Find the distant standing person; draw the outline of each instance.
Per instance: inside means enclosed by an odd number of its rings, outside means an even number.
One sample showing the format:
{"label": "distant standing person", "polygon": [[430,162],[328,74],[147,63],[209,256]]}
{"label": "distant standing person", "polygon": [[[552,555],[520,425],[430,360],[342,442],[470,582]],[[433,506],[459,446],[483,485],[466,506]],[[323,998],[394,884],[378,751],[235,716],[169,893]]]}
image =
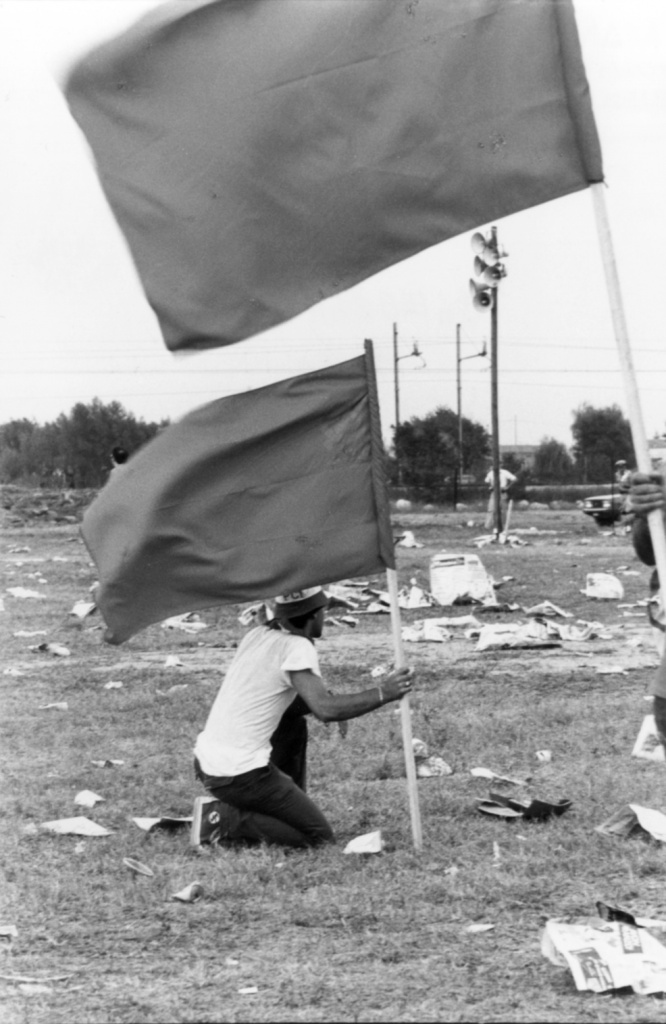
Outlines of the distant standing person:
{"label": "distant standing person", "polygon": [[[501,505],[503,514],[505,516],[508,504],[509,492],[511,485],[517,481],[517,477],[505,468],[500,466],[499,474],[501,497]],[[492,468],[485,477],[485,483],[489,486],[490,492],[485,527],[488,530],[493,529],[495,518],[494,489],[494,476]]]}
{"label": "distant standing person", "polygon": [[126,449],[120,446],[116,446],[112,449],[111,456],[111,465],[112,467],[109,476],[109,480],[116,474],[121,467],[125,465],[129,457]]}

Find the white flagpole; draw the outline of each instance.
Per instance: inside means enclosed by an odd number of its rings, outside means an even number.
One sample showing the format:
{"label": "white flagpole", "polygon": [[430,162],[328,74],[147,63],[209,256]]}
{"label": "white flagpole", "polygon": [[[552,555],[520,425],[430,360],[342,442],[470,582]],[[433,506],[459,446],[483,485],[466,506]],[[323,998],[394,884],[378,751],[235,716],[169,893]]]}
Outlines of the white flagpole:
{"label": "white flagpole", "polygon": [[[401,724],[410,811],[413,840],[415,849],[421,852],[423,844],[415,762],[413,748],[409,696],[407,693],[400,701]],[[397,573],[396,569],[386,568],[391,615],[393,641],[396,669],[405,666],[398,592]]]}
{"label": "white flagpole", "polygon": [[[590,185],[593,200],[597,227],[614,329],[628,406],[637,468],[642,473],[651,473],[652,467],[639,399],[620,287],[605,199],[603,182]],[[661,583],[661,597],[662,607],[666,607],[666,534],[661,511],[655,510],[648,515],[648,523],[658,572]]]}

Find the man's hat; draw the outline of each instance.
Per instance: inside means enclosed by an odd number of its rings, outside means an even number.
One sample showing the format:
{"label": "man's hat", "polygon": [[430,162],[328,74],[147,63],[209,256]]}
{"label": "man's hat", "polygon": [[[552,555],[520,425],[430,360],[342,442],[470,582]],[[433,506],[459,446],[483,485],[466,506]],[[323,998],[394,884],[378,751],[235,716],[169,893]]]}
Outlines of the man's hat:
{"label": "man's hat", "polygon": [[275,598],[275,617],[279,619],[287,619],[294,618],[328,605],[328,598],[322,588],[314,587],[282,595]]}

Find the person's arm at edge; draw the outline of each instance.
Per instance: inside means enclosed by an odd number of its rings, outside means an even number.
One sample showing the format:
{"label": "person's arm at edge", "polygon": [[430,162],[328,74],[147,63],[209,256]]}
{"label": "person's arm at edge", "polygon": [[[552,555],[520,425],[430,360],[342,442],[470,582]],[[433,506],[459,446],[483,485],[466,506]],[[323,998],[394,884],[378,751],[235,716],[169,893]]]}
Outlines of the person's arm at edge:
{"label": "person's arm at edge", "polygon": [[644,474],[640,473],[632,473],[629,491],[631,510],[635,516],[632,526],[632,540],[635,552],[644,564],[652,566],[656,563],[647,518],[648,513],[660,508],[663,514],[666,509],[666,500],[664,479],[661,473]]}
{"label": "person's arm at edge", "polygon": [[355,693],[347,694],[335,694],[327,691],[321,679],[309,670],[293,671],[289,673],[295,689],[318,719],[324,722],[342,721],[360,716],[375,710],[387,703],[398,700],[411,691],[413,670],[408,668],[400,668],[381,678],[375,686]]}

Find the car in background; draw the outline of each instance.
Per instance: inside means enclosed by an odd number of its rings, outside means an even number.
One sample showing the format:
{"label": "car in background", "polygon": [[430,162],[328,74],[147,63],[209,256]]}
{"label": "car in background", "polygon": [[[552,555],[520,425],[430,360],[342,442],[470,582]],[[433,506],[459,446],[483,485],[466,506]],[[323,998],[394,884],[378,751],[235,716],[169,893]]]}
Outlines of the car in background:
{"label": "car in background", "polygon": [[622,493],[617,493],[594,496],[584,499],[582,506],[583,513],[593,518],[601,525],[611,525],[620,519],[624,510],[626,495]]}

